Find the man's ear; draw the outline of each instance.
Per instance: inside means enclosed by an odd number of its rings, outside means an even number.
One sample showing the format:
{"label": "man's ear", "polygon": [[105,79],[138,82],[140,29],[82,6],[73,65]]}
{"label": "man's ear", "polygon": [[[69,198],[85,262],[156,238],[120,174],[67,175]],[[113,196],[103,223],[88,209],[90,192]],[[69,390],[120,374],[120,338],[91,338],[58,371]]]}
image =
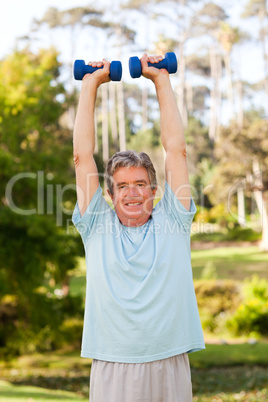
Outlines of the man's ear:
{"label": "man's ear", "polygon": [[156,194],[157,188],[157,186],[154,186],[156,187],[152,190],[153,196],[154,199]]}
{"label": "man's ear", "polygon": [[107,189],[107,193],[108,193],[113,203],[113,198],[114,198],[113,194]]}

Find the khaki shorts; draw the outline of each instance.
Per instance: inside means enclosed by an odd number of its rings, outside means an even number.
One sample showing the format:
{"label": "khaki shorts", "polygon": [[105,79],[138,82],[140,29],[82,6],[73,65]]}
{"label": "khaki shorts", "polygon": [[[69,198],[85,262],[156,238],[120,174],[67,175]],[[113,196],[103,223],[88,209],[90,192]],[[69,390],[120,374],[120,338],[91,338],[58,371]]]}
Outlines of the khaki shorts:
{"label": "khaki shorts", "polygon": [[97,360],[93,360],[91,371],[90,384],[90,402],[192,402],[192,389],[190,368],[187,352],[170,358],[147,363],[114,363]]}

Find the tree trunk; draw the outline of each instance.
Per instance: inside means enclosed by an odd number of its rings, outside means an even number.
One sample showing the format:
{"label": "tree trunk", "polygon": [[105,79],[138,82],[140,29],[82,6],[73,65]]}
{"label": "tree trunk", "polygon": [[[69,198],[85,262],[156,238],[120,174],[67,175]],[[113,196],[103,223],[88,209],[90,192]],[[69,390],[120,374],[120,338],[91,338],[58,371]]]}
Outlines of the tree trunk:
{"label": "tree trunk", "polygon": [[244,189],[241,187],[239,187],[237,191],[237,195],[238,211],[238,222],[241,227],[245,227],[246,226],[245,207]]}
{"label": "tree trunk", "polygon": [[219,118],[221,98],[220,88],[221,68],[221,60],[218,55],[215,47],[210,47],[210,66],[211,70],[212,86],[210,96],[210,113],[209,132],[209,136],[210,140],[214,143],[218,139],[219,123]]}
{"label": "tree trunk", "polygon": [[265,31],[266,33],[264,22],[265,15],[263,10],[260,10],[259,14],[260,28],[260,40],[262,47],[263,58],[264,66],[264,77],[265,91],[268,96],[268,57],[266,47],[266,36]]}
{"label": "tree trunk", "polygon": [[184,95],[185,83],[185,65],[184,44],[184,39],[181,39],[180,43],[179,44],[179,64],[178,62],[179,70],[179,84],[177,93],[178,95],[178,107],[181,115],[183,126],[186,127],[187,125],[187,119],[185,113]]}
{"label": "tree trunk", "polygon": [[102,146],[103,160],[106,164],[109,158],[109,145],[108,124],[108,100],[107,87],[106,85],[102,85],[102,134]]}
{"label": "tree trunk", "polygon": [[233,82],[232,75],[231,62],[230,53],[225,52],[224,59],[226,72],[227,82],[227,97],[229,105],[230,111],[230,116],[233,117],[235,116],[234,100],[233,89]]}
{"label": "tree trunk", "polygon": [[117,83],[117,90],[118,108],[118,112],[119,132],[119,145],[120,151],[125,151],[126,149],[126,141],[125,122],[124,102],[123,84],[121,80],[120,82]]}
{"label": "tree trunk", "polygon": [[94,152],[96,155],[99,151],[98,140],[98,130],[97,123],[98,121],[96,108],[95,107],[94,114],[94,119],[95,135],[95,148]]}
{"label": "tree trunk", "polygon": [[145,85],[142,90],[142,129],[146,129],[147,128],[148,120],[148,88],[146,84]]}
{"label": "tree trunk", "polygon": [[[76,41],[77,38],[75,34],[75,26],[73,25],[71,26],[70,35],[70,45],[71,49],[70,58],[71,62],[69,63],[70,67],[70,78],[69,76],[70,93],[73,95],[75,92],[75,83],[73,75],[73,63],[75,51]],[[69,130],[73,131],[76,112],[76,108],[74,104],[70,105],[67,112],[68,118],[68,126]]]}
{"label": "tree trunk", "polygon": [[244,119],[243,100],[243,83],[239,80],[236,85],[237,93],[238,104],[237,115],[237,124],[239,128],[242,128],[243,126]]}
{"label": "tree trunk", "polygon": [[260,215],[261,219],[262,231],[262,240],[260,244],[260,248],[263,250],[268,251],[268,215],[267,208],[265,204],[265,199],[263,191],[263,189],[262,172],[260,170],[259,163],[257,158],[254,158],[253,163],[253,181],[254,179],[253,186],[253,191],[258,210],[259,210]]}
{"label": "tree trunk", "polygon": [[110,108],[110,115],[111,131],[113,143],[116,153],[118,150],[118,134],[117,125],[116,106],[116,88],[115,84],[111,82],[109,85],[109,95],[111,107]]}
{"label": "tree trunk", "polygon": [[262,231],[262,239],[260,245],[260,249],[263,250],[268,251],[268,215],[267,210],[265,206],[265,200],[263,194],[263,192],[259,190],[254,190],[254,195],[257,206],[261,217]]}
{"label": "tree trunk", "polygon": [[186,83],[186,97],[187,109],[190,114],[192,114],[194,110],[193,103],[193,88],[191,84],[190,83]]}

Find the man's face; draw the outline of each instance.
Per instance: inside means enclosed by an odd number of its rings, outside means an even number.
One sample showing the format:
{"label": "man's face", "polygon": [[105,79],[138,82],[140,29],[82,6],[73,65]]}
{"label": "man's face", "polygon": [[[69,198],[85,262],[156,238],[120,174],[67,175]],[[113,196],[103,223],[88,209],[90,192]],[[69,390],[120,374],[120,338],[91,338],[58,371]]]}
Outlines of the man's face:
{"label": "man's face", "polygon": [[116,212],[119,219],[123,225],[131,227],[140,226],[146,223],[151,216],[156,189],[152,190],[151,187],[147,170],[143,167],[121,167],[113,174],[113,188],[114,190],[113,195],[108,191],[113,203]]}

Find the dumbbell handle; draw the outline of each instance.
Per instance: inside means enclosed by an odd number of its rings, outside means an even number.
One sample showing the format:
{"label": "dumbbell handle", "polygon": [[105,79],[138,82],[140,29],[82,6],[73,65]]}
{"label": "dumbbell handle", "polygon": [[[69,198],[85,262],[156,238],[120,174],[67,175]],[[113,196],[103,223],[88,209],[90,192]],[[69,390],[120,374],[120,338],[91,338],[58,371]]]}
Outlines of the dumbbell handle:
{"label": "dumbbell handle", "polygon": [[83,68],[84,75],[90,73],[90,74],[100,69],[103,69],[103,66],[99,67],[93,67],[89,65],[84,64],[86,65]]}
{"label": "dumbbell handle", "polygon": [[154,67],[160,69],[167,69],[168,71],[168,64],[167,59],[164,58],[163,60],[158,62],[159,63],[152,63],[148,62],[148,66],[150,67]]}

